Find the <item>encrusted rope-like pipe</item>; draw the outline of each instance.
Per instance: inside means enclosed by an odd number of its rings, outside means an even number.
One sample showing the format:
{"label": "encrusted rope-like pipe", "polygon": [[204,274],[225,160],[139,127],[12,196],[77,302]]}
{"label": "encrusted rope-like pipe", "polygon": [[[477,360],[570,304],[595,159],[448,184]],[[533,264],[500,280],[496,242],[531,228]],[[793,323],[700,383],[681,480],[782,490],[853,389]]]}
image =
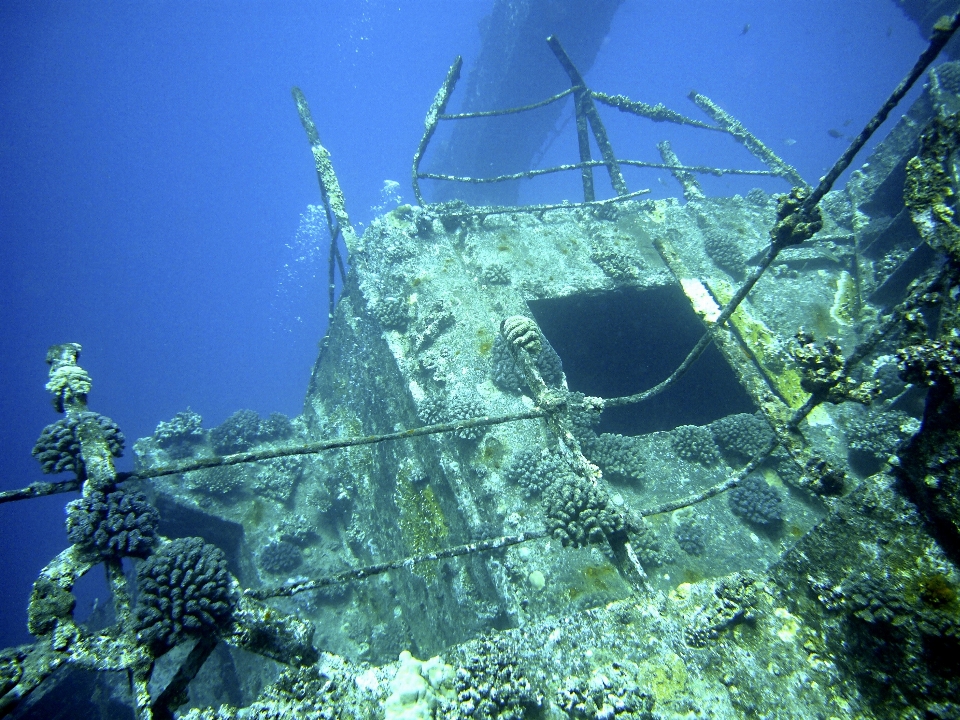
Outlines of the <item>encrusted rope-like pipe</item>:
{"label": "encrusted rope-like pipe", "polygon": [[683,167],[668,140],[664,140],[656,145],[665,164],[682,187],[685,199],[689,201],[696,201],[703,200],[705,196],[697,180],[692,173]]}
{"label": "encrusted rope-like pipe", "polygon": [[574,92],[574,88],[569,88],[561,92],[544,100],[530,104],[501,110],[484,111],[459,113],[455,114],[447,114],[441,113],[437,118],[441,120],[455,120],[502,116],[519,113],[544,107],[564,98]]}
{"label": "encrusted rope-like pipe", "polygon": [[329,577],[304,581],[270,588],[250,589],[244,591],[245,596],[262,600],[277,597],[286,597],[312,590],[335,585],[341,585],[352,580],[359,580],[389,571],[402,568],[409,569],[419,564],[426,562],[501,549],[525,542],[546,537],[547,531],[534,531],[512,536],[505,536],[485,541],[452,547],[436,552],[349,570]]}
{"label": "encrusted rope-like pipe", "polygon": [[[587,167],[598,167],[606,165],[602,160],[588,160],[577,163],[563,164],[547,168],[537,169],[490,177],[481,178],[434,173],[419,173],[418,178],[478,184],[520,179],[528,179],[557,172],[580,169]],[[759,176],[776,176],[775,172],[768,170],[751,170],[731,168],[719,168],[707,166],[688,166],[632,160],[618,159],[618,164],[627,166],[705,174],[720,177],[726,175]],[[635,192],[617,197],[621,199],[637,195]],[[574,207],[573,203],[557,207]]]}
{"label": "encrusted rope-like pipe", "polygon": [[316,170],[324,198],[334,216],[347,244],[348,249],[357,246],[357,237],[345,208],[345,200],[330,158],[330,153],[321,145],[318,132],[312,117],[305,97],[299,87],[292,87],[292,94],[297,105],[299,115],[311,146],[315,161]]}

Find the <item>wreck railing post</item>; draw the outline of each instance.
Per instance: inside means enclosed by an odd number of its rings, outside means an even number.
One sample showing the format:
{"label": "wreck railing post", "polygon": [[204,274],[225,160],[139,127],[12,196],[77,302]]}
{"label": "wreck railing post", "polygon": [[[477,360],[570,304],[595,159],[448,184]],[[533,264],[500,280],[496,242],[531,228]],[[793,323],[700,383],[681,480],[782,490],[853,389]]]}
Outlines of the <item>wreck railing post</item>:
{"label": "wreck railing post", "polygon": [[582,86],[573,86],[574,94],[574,106],[575,120],[578,140],[578,144],[584,200],[585,204],[596,200],[594,183],[593,172],[588,126],[583,100],[584,94]]}
{"label": "wreck railing post", "polygon": [[[547,37],[547,43],[570,78],[575,94],[575,105],[581,157],[582,162],[590,160],[589,146],[585,131],[584,116],[589,122],[609,175],[613,187],[618,196],[626,195],[629,191],[624,180],[604,126],[593,102],[593,97],[582,76],[569,57],[556,36]],[[595,199],[592,192],[592,175],[590,176],[591,194],[585,201],[591,201]],[[587,193],[587,182],[584,180],[585,197]],[[590,170],[586,167],[583,171],[585,177]]]}
{"label": "wreck railing post", "polygon": [[412,175],[412,183],[415,196],[419,205],[423,206],[424,202],[419,185],[419,166],[423,155],[440,119],[445,110],[446,106],[460,76],[462,65],[462,57],[458,55],[451,66],[443,83],[428,111],[425,121],[425,130],[413,158]]}
{"label": "wreck railing post", "polygon": [[299,87],[292,87],[292,94],[297,105],[299,116],[311,146],[323,203],[325,208],[330,238],[330,251],[328,263],[329,274],[328,323],[332,322],[335,303],[335,285],[334,262],[340,268],[341,280],[345,280],[343,261],[339,251],[338,238],[342,233],[348,251],[357,247],[357,236],[350,223],[345,207],[344,197],[330,159],[330,153],[321,145],[318,132],[305,97]]}
{"label": "wreck railing post", "polygon": [[574,103],[575,119],[577,131],[580,161],[584,164],[581,171],[584,193],[584,202],[592,202],[596,200],[592,167],[588,163],[592,160],[589,139],[588,125],[583,102],[584,92],[580,89],[575,89]]}

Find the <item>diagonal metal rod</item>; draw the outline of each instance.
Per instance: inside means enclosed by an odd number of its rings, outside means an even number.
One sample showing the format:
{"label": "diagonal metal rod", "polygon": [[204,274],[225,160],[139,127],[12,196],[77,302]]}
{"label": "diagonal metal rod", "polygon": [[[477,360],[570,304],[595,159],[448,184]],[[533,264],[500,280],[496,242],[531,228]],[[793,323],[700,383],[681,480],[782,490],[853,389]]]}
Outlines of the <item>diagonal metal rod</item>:
{"label": "diagonal metal rod", "polygon": [[960,10],[952,18],[944,17],[934,25],[933,34],[929,45],[918,58],[913,68],[894,90],[880,109],[867,124],[820,182],[804,203],[801,212],[807,212],[813,209],[831,188],[834,183],[849,166],[856,155],[902,99],[932,63],[960,26]]}
{"label": "diagonal metal rod", "polygon": [[427,146],[435,131],[438,123],[445,110],[451,95],[459,79],[462,66],[462,57],[458,55],[449,69],[443,84],[437,93],[428,111],[425,121],[424,131],[417,149],[414,155],[412,167],[412,183],[415,196],[419,205],[423,206],[424,202],[419,183],[419,167]]}

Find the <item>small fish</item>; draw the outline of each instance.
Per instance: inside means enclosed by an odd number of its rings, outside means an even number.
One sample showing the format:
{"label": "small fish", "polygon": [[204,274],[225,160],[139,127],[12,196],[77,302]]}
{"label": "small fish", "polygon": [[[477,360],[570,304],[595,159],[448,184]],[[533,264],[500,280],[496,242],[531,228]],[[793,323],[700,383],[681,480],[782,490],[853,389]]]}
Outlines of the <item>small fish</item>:
{"label": "small fish", "polygon": [[843,122],[843,127],[847,127],[852,123],[852,119],[848,119]]}
{"label": "small fish", "polygon": [[749,32],[751,25],[748,23],[744,24],[744,25],[740,34],[741,36],[745,35]]}
{"label": "small fish", "polygon": [[835,129],[832,128],[827,131],[828,135],[833,138],[839,138],[843,137],[843,133]]}
{"label": "small fish", "polygon": [[794,145],[797,141],[795,139],[791,138],[787,138],[783,140],[783,141],[785,145],[790,146]]}

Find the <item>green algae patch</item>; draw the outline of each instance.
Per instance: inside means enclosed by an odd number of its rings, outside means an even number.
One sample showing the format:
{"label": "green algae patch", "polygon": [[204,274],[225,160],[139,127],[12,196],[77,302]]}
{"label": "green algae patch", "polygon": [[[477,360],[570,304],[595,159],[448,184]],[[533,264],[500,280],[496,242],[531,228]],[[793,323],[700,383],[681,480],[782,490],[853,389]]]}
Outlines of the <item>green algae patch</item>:
{"label": "green algae patch", "polygon": [[855,281],[852,275],[842,270],[837,279],[837,286],[834,297],[834,301],[829,314],[839,326],[850,326],[856,322],[860,314],[860,300]]}
{"label": "green algae patch", "polygon": [[[770,385],[789,406],[795,409],[801,407],[810,395],[802,389],[800,373],[793,367],[787,364],[779,352],[780,343],[777,336],[761,320],[750,313],[746,304],[742,302],[731,317],[730,321],[737,334],[757,363]],[[722,305],[726,305],[733,296],[733,291],[722,282],[710,282],[710,290]]]}
{"label": "green algae patch", "polygon": [[[441,508],[432,488],[428,485],[419,487],[404,477],[402,472],[398,478],[394,497],[399,513],[399,527],[411,555],[420,555],[438,551],[444,547],[449,531]],[[432,565],[423,565],[424,572],[434,572]]]}

